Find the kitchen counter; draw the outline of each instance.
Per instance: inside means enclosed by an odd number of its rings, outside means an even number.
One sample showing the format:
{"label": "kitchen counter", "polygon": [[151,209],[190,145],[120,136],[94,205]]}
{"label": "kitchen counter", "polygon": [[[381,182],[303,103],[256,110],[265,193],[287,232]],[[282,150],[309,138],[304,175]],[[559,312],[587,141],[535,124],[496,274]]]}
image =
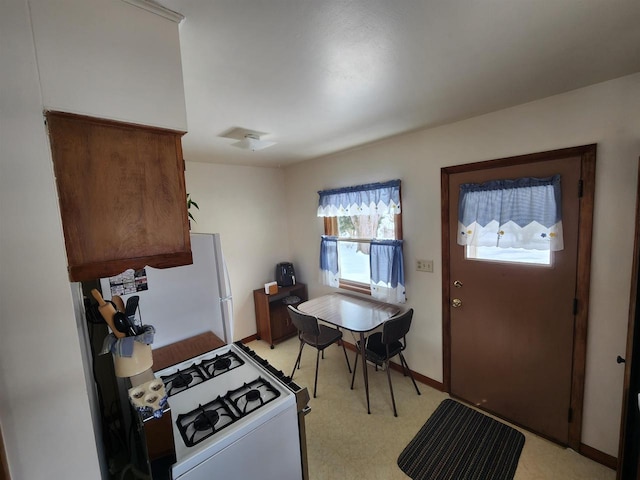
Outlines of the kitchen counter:
{"label": "kitchen counter", "polygon": [[225,345],[223,341],[212,332],[206,332],[157,349],[153,349],[152,353],[153,357],[153,364],[152,368],[154,372],[161,370],[168,367]]}

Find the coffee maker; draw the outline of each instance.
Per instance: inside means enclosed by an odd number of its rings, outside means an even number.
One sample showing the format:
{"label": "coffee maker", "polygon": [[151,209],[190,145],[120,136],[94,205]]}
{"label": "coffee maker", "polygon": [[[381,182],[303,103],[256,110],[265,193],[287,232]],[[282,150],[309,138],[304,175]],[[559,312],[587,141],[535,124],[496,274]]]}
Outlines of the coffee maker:
{"label": "coffee maker", "polygon": [[288,286],[292,286],[296,284],[295,273],[294,268],[292,263],[285,262],[281,262],[276,265],[276,269],[275,276],[278,286],[283,287]]}

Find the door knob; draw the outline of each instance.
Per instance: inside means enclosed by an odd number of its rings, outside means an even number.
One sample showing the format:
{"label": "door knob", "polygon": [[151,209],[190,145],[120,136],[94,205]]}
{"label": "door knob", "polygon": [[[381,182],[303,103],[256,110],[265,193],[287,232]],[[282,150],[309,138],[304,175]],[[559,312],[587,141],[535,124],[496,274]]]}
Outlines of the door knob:
{"label": "door knob", "polygon": [[625,359],[619,355],[618,354],[616,361],[618,364],[623,363],[625,363]]}
{"label": "door knob", "polygon": [[453,308],[457,308],[461,306],[462,305],[462,301],[460,299],[456,298],[455,297],[452,301],[452,306]]}
{"label": "door knob", "polygon": [[453,286],[457,288],[461,288],[463,285],[462,281],[456,280],[453,282]]}

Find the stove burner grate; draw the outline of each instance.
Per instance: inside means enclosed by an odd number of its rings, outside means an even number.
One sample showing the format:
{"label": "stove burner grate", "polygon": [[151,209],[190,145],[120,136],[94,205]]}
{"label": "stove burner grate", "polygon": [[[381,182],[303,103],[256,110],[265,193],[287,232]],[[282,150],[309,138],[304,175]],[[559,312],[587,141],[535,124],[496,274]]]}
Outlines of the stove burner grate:
{"label": "stove burner grate", "polygon": [[186,388],[191,383],[193,379],[193,375],[189,373],[185,373],[179,372],[175,377],[172,382],[174,387],[177,388]]}
{"label": "stove burner grate", "polygon": [[259,390],[255,389],[251,389],[253,390],[249,390],[246,394],[246,398],[248,402],[255,401],[260,399],[260,394]]}
{"label": "stove burner grate", "polygon": [[224,428],[238,420],[238,418],[220,396],[214,400],[204,405],[200,405],[195,409],[188,413],[178,415],[176,422],[181,435],[187,447],[191,447],[199,443],[222,430]]}
{"label": "stove burner grate", "polygon": [[203,382],[208,378],[206,376],[195,364],[183,370],[178,370],[177,372],[161,377],[165,387],[167,395],[170,396],[174,395]]}
{"label": "stove burner grate", "polygon": [[228,358],[223,358],[216,360],[213,364],[214,370],[223,370],[228,369],[231,364],[231,360]]}
{"label": "stove burner grate", "polygon": [[275,387],[262,377],[258,377],[257,379],[249,383],[245,383],[242,387],[228,392],[224,398],[235,407],[240,416],[244,416],[258,409],[279,397],[280,393]]}
{"label": "stove burner grate", "polygon": [[235,353],[231,351],[218,355],[210,359],[203,360],[199,365],[209,378],[213,378],[243,365],[244,361]]}
{"label": "stove burner grate", "polygon": [[194,430],[200,431],[204,431],[211,428],[214,428],[217,423],[219,419],[219,414],[214,410],[206,410],[198,415],[193,422]]}

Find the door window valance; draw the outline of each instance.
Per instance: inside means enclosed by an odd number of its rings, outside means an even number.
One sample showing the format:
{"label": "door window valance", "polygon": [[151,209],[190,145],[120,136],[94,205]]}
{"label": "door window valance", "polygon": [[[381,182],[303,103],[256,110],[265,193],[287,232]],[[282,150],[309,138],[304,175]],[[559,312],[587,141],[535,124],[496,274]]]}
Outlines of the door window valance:
{"label": "door window valance", "polygon": [[525,178],[489,181],[481,184],[464,184],[460,186],[458,221],[458,244],[463,245],[500,247],[558,251],[563,249],[562,221],[561,210],[561,179],[559,174],[548,178]]}

